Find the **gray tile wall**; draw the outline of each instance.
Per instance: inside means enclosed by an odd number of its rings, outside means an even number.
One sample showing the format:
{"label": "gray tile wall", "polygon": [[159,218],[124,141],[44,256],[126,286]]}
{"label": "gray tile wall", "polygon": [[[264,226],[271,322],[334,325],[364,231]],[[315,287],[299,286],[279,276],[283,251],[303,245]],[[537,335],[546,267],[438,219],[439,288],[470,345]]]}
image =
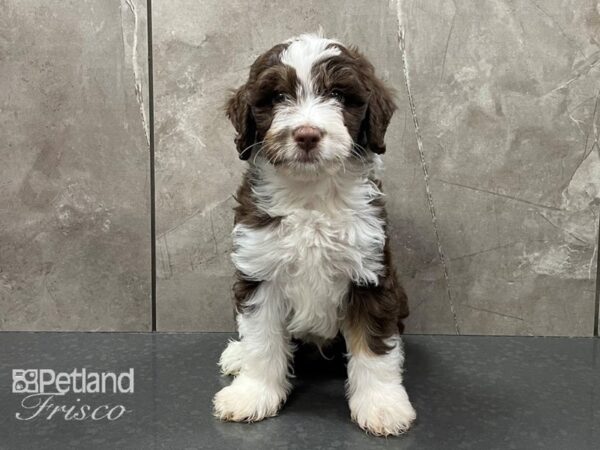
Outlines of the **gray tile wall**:
{"label": "gray tile wall", "polygon": [[600,10],[595,2],[579,1],[450,1],[428,4],[414,0],[403,2],[400,19],[404,28],[408,78],[420,127],[420,139],[430,175],[429,186],[437,220],[439,243],[446,260],[448,286],[460,331],[469,334],[526,334],[587,335],[593,328],[600,179],[600,150],[598,140],[600,81]]}
{"label": "gray tile wall", "polygon": [[150,252],[148,106],[147,95],[147,32],[145,0],[49,1],[10,0],[0,2],[0,295],[0,330],[148,330],[150,323],[151,260]]}
{"label": "gray tile wall", "polygon": [[327,34],[360,46],[371,58],[380,75],[397,89],[399,107],[388,132],[386,188],[395,256],[413,308],[407,331],[419,333],[592,335],[593,328],[600,188],[600,10],[589,0],[508,1],[329,0],[325,1],[153,0],[154,124],[148,122],[146,1],[35,2],[14,0],[0,3],[0,105],[1,155],[0,177],[0,329],[146,329],[150,327],[149,132],[155,127],[157,317],[159,330],[232,330],[234,326],[230,294],[233,270],[229,260],[233,194],[243,169],[233,147],[233,130],[221,111],[229,89],[242,83],[255,56],[289,36],[323,27]]}

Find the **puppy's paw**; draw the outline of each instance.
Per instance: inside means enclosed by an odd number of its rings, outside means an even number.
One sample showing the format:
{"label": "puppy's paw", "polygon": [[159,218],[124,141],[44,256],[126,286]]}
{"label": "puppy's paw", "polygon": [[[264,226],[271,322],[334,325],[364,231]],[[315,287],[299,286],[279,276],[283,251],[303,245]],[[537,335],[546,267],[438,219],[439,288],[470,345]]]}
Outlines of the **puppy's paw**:
{"label": "puppy's paw", "polygon": [[224,375],[237,375],[240,371],[242,366],[244,350],[242,342],[233,340],[231,340],[222,354],[218,363]]}
{"label": "puppy's paw", "polygon": [[349,401],[352,419],[364,430],[376,436],[398,435],[407,431],[416,417],[416,413],[409,400],[407,393],[402,385],[384,385],[376,389],[365,387],[354,393]]}
{"label": "puppy's paw", "polygon": [[241,375],[236,378],[230,386],[224,388],[216,394],[213,401],[214,407],[214,415],[221,420],[239,422],[250,422],[259,421],[265,418],[275,416],[278,412],[282,403],[285,399],[285,389],[278,390],[265,384],[266,383]]}

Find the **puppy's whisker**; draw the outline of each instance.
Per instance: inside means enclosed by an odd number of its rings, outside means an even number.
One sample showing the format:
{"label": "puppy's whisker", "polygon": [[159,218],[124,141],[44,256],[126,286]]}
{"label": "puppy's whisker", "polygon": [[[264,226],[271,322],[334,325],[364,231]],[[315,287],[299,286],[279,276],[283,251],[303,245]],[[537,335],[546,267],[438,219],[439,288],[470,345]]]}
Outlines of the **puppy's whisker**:
{"label": "puppy's whisker", "polygon": [[359,145],[360,144],[353,143],[351,151],[352,155],[358,158],[362,163],[366,163],[367,161],[364,155],[359,152],[360,151],[365,152],[366,154],[367,150],[364,147]]}
{"label": "puppy's whisker", "polygon": [[342,167],[342,170],[345,175],[346,172],[346,167],[344,162],[344,158],[339,155],[336,158],[340,163]]}
{"label": "puppy's whisker", "polygon": [[263,144],[265,142],[263,139],[262,141],[256,142],[245,148],[240,152],[240,156],[246,155],[245,154],[246,152],[251,151],[255,146]]}
{"label": "puppy's whisker", "polygon": [[359,150],[365,153],[367,153],[367,149],[359,144],[355,143],[353,143],[352,146],[352,151],[358,156],[363,156],[359,153],[355,151],[358,150]]}
{"label": "puppy's whisker", "polygon": [[276,164],[281,161],[282,162],[284,162],[284,153],[282,150],[284,149],[280,149],[280,151],[276,152],[272,162],[274,163],[272,164]]}
{"label": "puppy's whisker", "polygon": [[[253,164],[256,164],[256,160],[258,156],[265,148],[265,146],[261,146],[257,152],[255,154],[253,160]],[[262,142],[264,142],[263,140]]]}

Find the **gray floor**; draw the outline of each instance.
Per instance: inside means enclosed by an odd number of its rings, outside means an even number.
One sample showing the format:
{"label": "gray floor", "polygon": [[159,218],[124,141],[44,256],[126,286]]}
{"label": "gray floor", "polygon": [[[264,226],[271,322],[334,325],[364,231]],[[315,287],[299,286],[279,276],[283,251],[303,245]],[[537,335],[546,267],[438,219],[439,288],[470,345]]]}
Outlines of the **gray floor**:
{"label": "gray floor", "polygon": [[[367,436],[351,423],[344,397],[344,365],[342,357],[326,361],[309,349],[303,349],[298,355],[294,392],[279,416],[256,424],[231,424],[218,422],[210,415],[212,394],[230,381],[218,375],[215,363],[231,334],[126,334],[0,333],[0,449],[62,448],[173,449],[196,448],[233,449],[378,449],[382,448],[449,449],[597,449],[600,435],[599,343],[597,339],[430,336],[406,336],[406,386],[419,415],[417,424],[403,437],[386,439]],[[41,416],[29,421],[18,421],[14,414],[28,412],[20,406],[24,395],[12,393],[12,369],[41,368],[69,371],[81,367],[101,371],[124,371],[131,367],[135,368],[135,393],[114,395],[68,394],[55,401],[56,405],[87,404],[122,404],[130,411],[116,421],[67,421],[55,415],[50,421]]]}

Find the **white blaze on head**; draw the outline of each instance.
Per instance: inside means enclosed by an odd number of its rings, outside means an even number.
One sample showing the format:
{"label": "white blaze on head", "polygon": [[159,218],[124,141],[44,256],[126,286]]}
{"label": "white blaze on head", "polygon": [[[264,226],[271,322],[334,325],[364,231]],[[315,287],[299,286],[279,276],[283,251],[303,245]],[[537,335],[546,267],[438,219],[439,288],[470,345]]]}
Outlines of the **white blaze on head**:
{"label": "white blaze on head", "polygon": [[330,44],[339,44],[337,41],[310,34],[305,34],[287,41],[289,45],[283,52],[281,56],[281,62],[294,68],[303,89],[303,94],[308,95],[313,94],[313,88],[311,72],[313,67],[317,64],[328,58],[335,56],[340,55],[341,51],[336,47]]}

